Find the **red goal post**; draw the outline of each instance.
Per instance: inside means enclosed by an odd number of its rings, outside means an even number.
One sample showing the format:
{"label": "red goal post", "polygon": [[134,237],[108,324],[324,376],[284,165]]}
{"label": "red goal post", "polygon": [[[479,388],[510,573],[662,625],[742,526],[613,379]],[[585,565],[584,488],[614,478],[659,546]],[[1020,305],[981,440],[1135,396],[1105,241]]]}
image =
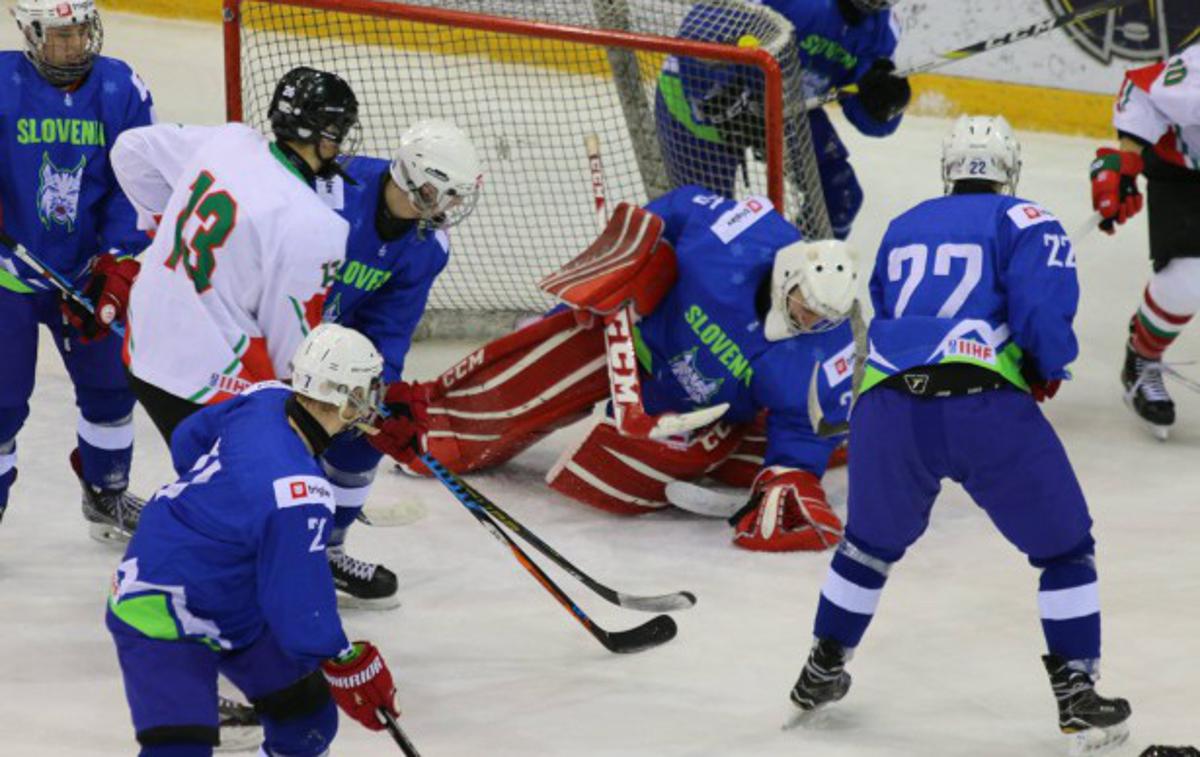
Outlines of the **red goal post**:
{"label": "red goal post", "polygon": [[[610,206],[622,201],[642,203],[670,188],[654,136],[653,93],[658,69],[672,56],[758,69],[763,80],[764,157],[760,176],[742,167],[747,193],[765,194],[812,236],[828,235],[827,221],[805,115],[796,109],[799,79],[790,26],[783,21],[775,48],[697,41],[670,36],[691,3],[680,0],[591,0],[592,7],[625,5],[622,24],[660,27],[657,34],[603,27],[594,17],[577,24],[539,18],[544,9],[566,9],[568,15],[589,7],[589,0],[438,0],[438,6],[488,7],[489,13],[376,0],[223,0],[227,116],[267,130],[265,107],[275,80],[294,65],[313,65],[338,72],[357,90],[364,124],[364,154],[387,158],[400,131],[419,117],[441,117],[461,125],[481,149],[485,165],[485,193],[474,216],[454,231],[454,254],[430,301],[433,309],[489,312],[538,310],[546,304],[534,282],[583,249],[595,229],[594,200],[581,135],[608,128],[603,147]],[[774,14],[764,7],[733,0],[703,0],[741,13]],[[534,231],[544,224],[555,224],[558,231],[532,245],[512,229]],[[527,208],[523,198],[537,189],[551,193]],[[530,174],[514,185],[505,182],[521,170]],[[779,59],[781,48],[791,65],[786,72]],[[632,61],[632,74],[618,69]],[[607,59],[611,73],[596,64]],[[525,103],[539,95],[547,102]],[[537,129],[521,135],[522,125]]]}

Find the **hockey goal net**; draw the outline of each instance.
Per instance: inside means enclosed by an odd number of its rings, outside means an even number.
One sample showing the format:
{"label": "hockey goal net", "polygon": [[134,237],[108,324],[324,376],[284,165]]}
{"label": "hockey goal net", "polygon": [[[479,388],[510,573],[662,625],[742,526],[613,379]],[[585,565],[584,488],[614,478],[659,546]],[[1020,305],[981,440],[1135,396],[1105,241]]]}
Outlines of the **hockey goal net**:
{"label": "hockey goal net", "polygon": [[410,4],[365,0],[224,0],[228,116],[267,130],[266,112],[275,83],[290,68],[303,64],[334,71],[348,80],[359,96],[365,154],[388,157],[401,131],[420,117],[444,118],[461,126],[478,146],[485,165],[484,194],[473,216],[452,231],[453,254],[429,301],[437,330],[449,334],[457,323],[512,325],[503,313],[536,311],[549,304],[534,282],[588,246],[597,233],[597,203],[587,145],[599,143],[606,204],[647,202],[676,184],[663,158],[664,144],[680,163],[679,145],[692,136],[710,140],[715,134],[692,119],[680,93],[665,85],[655,118],[660,76],[683,63],[700,70],[753,72],[764,93],[758,134],[722,135],[733,151],[735,166],[702,166],[712,151],[682,152],[683,160],[734,177],[729,193],[766,195],[810,236],[829,236],[829,225],[802,103],[802,75],[790,25],[774,11],[744,0],[701,0],[703,13],[689,0],[419,0]]}

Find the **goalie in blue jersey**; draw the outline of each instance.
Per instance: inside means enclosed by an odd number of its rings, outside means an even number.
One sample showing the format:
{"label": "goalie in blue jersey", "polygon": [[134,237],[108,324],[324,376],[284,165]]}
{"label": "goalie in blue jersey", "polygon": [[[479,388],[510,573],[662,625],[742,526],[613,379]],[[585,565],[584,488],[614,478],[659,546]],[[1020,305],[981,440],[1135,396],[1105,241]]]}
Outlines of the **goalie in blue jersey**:
{"label": "goalie in blue jersey", "polygon": [[1079,350],[1072,326],[1079,296],[1074,250],[1059,221],[1044,207],[1014,196],[1020,169],[1019,146],[1003,117],[961,117],[945,141],[942,162],[946,196],[921,203],[892,221],[882,241],[869,287],[876,315],[869,328],[870,349],[864,382],[850,421],[850,487],[845,539],[834,558],[820,596],[811,653],[790,698],[805,713],[844,697],[851,683],[844,667],[872,620],[889,572],[928,527],[931,510],[944,478],[959,482],[1001,532],[1040,572],[1038,603],[1048,653],[1042,658],[1058,705],[1059,727],[1087,751],[1124,740],[1130,707],[1124,699],[1104,699],[1093,690],[1100,657],[1100,611],[1091,517],[1066,452],[1037,404],[1054,396]]}
{"label": "goalie in blue jersey", "polygon": [[79,412],[76,447],[69,460],[83,487],[83,510],[95,538],[125,540],[136,525],[143,501],[127,491],[134,438],[133,399],[121,357],[121,340],[109,332],[111,324],[124,321],[131,285],[140,268],[136,258],[150,242],[137,228],[135,212],[118,185],[110,164],[110,148],[122,132],[154,121],[152,98],[146,86],[125,62],[100,55],[104,33],[94,0],[18,0],[12,11],[25,42],[25,51],[0,51],[0,201],[0,224],[5,232],[75,284],[96,306],[94,315],[64,298],[7,248],[0,244],[0,323],[4,323],[4,360],[0,361],[0,517],[17,476],[17,436],[29,415],[29,400],[34,388],[39,326],[46,326],[69,374]]}
{"label": "goalie in blue jersey", "polygon": [[858,290],[855,262],[845,243],[832,240],[809,242],[762,197],[738,202],[691,185],[665,194],[642,208],[622,204],[599,239],[587,251],[541,284],[566,304],[538,320],[475,351],[435,381],[412,386],[403,414],[390,419],[377,441],[412,472],[425,472],[409,443],[411,437],[456,473],[500,465],[554,430],[589,416],[594,405],[611,399],[611,412],[562,456],[546,477],[551,488],[580,502],[615,514],[637,515],[667,508],[666,483],[708,477],[752,489],[746,507],[732,519],[735,544],[751,550],[822,550],[838,542],[842,525],[828,504],[820,479],[839,439],[816,434],[813,416],[833,427],[845,420],[851,392],[855,345],[846,318]]}
{"label": "goalie in blue jersey", "polygon": [[106,618],[124,678],[125,691],[142,755],[210,755],[218,740],[217,673],[230,679],[253,703],[265,730],[260,754],[314,757],[327,754],[338,727],[335,704],[371,730],[383,730],[379,708],[396,715],[393,679],[377,648],[369,642],[349,643],[340,620],[325,549],[332,530],[336,495],[317,462],[334,435],[358,423],[370,422],[380,401],[383,360],[365,336],[334,324],[321,324],[303,340],[292,361],[292,388],[277,382],[262,382],[233,398],[190,414],[171,433],[171,456],[178,480],[160,489],[150,501],[113,580]]}
{"label": "goalie in blue jersey", "polygon": [[[764,144],[763,86],[759,70],[673,56],[666,60],[657,87],[655,113],[657,134],[672,185],[698,184],[723,195],[733,195],[736,176],[745,163],[747,150],[762,151]],[[859,92],[842,100],[842,113],[858,131],[874,138],[894,133],[912,94],[907,79],[896,75],[892,58],[898,42],[898,27],[890,8],[897,0],[765,0],[762,4],[780,14],[793,25],[803,76],[804,97],[815,97],[855,83]],[[845,239],[863,202],[863,191],[849,161],[849,153],[824,111],[816,108],[807,114],[822,188],[836,238]],[[746,44],[746,39],[730,39],[732,28],[753,28],[742,10],[732,9],[729,3],[698,3],[691,9],[678,32],[684,38],[716,42]],[[809,155],[796,155],[784,160],[811,160]]]}

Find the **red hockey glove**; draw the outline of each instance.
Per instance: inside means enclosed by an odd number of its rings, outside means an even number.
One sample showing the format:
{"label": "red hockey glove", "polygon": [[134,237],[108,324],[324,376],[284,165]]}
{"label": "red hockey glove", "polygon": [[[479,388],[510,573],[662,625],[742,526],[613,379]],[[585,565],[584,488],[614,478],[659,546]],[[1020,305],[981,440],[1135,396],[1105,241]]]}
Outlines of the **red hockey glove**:
{"label": "red hockey glove", "polygon": [[836,545],[842,539],[843,525],[830,507],[819,479],[811,472],[780,466],[773,466],[762,470],[755,480],[749,503],[728,520],[735,528],[734,544],[753,551],[820,551]]}
{"label": "red hockey glove", "polygon": [[73,300],[64,298],[62,305],[63,312],[69,323],[82,334],[82,341],[86,343],[107,336],[112,322],[125,319],[131,289],[140,269],[138,261],[132,258],[118,258],[109,252],[94,259],[89,278],[83,289],[83,294],[94,304],[95,313],[90,313],[81,305]]}
{"label": "red hockey glove", "polygon": [[428,429],[428,407],[433,387],[429,384],[399,382],[389,386],[383,402],[391,415],[379,420],[376,425],[377,433],[368,437],[368,441],[378,450],[404,465],[409,465],[427,449],[426,440]]}
{"label": "red hockey glove", "polygon": [[376,710],[383,708],[395,716],[400,716],[395,704],[396,691],[391,673],[376,647],[369,642],[360,641],[353,644],[353,651],[348,657],[324,661],[321,666],[324,675],[330,686],[331,694],[340,709],[370,730],[383,730],[385,725]]}
{"label": "red hockey glove", "polygon": [[1143,171],[1143,160],[1138,153],[1100,147],[1090,169],[1093,205],[1103,218],[1100,228],[1110,235],[1114,233],[1116,224],[1123,224],[1142,209],[1143,198],[1137,187],[1137,176]]}
{"label": "red hockey glove", "polygon": [[1032,361],[1026,360],[1022,366],[1022,375],[1029,386],[1030,392],[1036,402],[1041,403],[1054,397],[1060,388],[1062,379],[1043,379],[1033,365]]}

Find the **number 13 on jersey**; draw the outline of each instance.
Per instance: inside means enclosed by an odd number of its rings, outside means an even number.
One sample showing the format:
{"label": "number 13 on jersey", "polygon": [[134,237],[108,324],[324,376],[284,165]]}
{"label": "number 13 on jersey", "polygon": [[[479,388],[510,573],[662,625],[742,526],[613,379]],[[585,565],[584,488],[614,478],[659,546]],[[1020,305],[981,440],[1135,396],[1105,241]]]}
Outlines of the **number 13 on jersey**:
{"label": "number 13 on jersey", "polygon": [[223,246],[236,225],[238,209],[237,201],[225,190],[212,191],[216,178],[207,171],[202,171],[190,187],[192,191],[187,204],[176,219],[173,248],[164,265],[174,271],[181,262],[187,275],[192,281],[198,293],[203,293],[211,287],[211,279],[216,267],[215,252]]}

